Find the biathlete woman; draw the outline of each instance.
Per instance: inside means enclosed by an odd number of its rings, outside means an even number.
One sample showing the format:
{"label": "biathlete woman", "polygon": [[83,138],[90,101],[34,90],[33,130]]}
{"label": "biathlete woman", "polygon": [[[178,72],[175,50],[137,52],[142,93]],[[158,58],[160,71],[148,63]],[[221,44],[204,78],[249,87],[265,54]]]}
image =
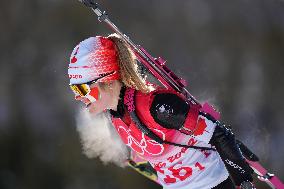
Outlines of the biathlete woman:
{"label": "biathlete woman", "polygon": [[131,150],[150,163],[157,172],[159,182],[165,189],[234,189],[236,185],[241,188],[253,188],[252,170],[246,162],[236,142],[233,132],[218,121],[214,120],[211,116],[201,111],[200,105],[189,103],[177,92],[147,83],[138,72],[135,55],[128,46],[118,35],[113,34],[107,37],[98,36],[89,38],[79,43],[74,49],[71,55],[68,70],[71,88],[75,94],[75,99],[83,102],[91,113],[95,115],[104,112],[111,115],[111,121],[123,141]]}

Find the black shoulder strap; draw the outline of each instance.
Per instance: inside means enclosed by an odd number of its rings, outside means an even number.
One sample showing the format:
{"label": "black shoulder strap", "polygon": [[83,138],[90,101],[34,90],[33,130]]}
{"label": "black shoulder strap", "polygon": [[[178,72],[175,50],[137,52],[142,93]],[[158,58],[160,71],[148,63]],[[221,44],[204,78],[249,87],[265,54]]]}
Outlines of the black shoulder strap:
{"label": "black shoulder strap", "polygon": [[181,147],[197,149],[204,150],[211,150],[216,151],[216,149],[207,147],[194,146],[190,146],[185,144],[180,144],[168,141],[162,139],[148,128],[148,127],[144,125],[138,117],[136,113],[135,105],[134,100],[136,92],[136,90],[132,88],[127,88],[125,92],[124,99],[124,105],[126,106],[130,116],[132,120],[138,128],[140,130],[146,135],[150,138],[157,142],[161,144],[167,144],[176,146]]}

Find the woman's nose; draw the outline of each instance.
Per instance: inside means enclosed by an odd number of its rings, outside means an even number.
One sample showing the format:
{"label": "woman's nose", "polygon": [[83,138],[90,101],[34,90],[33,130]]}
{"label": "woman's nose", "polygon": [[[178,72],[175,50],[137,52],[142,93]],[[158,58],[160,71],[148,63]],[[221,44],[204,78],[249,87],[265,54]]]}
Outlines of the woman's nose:
{"label": "woman's nose", "polygon": [[86,106],[87,105],[91,103],[89,99],[85,97],[79,96],[75,96],[75,100],[83,102]]}

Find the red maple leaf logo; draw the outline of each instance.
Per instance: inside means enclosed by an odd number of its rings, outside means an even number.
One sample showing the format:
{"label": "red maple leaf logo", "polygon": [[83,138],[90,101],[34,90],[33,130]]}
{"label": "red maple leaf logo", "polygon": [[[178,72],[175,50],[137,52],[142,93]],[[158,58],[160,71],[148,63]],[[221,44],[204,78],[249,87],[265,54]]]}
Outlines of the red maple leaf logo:
{"label": "red maple leaf logo", "polygon": [[202,135],[204,132],[207,126],[205,120],[205,119],[200,118],[198,122],[197,127],[194,133],[193,133],[195,136],[200,135]]}

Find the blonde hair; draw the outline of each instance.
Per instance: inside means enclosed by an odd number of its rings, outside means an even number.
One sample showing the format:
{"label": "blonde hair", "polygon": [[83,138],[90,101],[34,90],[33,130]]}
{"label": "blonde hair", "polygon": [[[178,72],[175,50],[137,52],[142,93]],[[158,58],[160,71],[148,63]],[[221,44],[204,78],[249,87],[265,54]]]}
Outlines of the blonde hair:
{"label": "blonde hair", "polygon": [[121,80],[122,82],[125,86],[134,88],[141,91],[145,93],[147,93],[153,90],[154,89],[152,85],[147,84],[145,79],[143,78],[142,77],[138,71],[138,66],[136,62],[136,58],[134,54],[131,50],[128,44],[124,42],[118,34],[115,33],[110,35],[107,38],[111,40],[115,43],[117,49],[118,55],[118,62],[120,69],[120,74]]}

